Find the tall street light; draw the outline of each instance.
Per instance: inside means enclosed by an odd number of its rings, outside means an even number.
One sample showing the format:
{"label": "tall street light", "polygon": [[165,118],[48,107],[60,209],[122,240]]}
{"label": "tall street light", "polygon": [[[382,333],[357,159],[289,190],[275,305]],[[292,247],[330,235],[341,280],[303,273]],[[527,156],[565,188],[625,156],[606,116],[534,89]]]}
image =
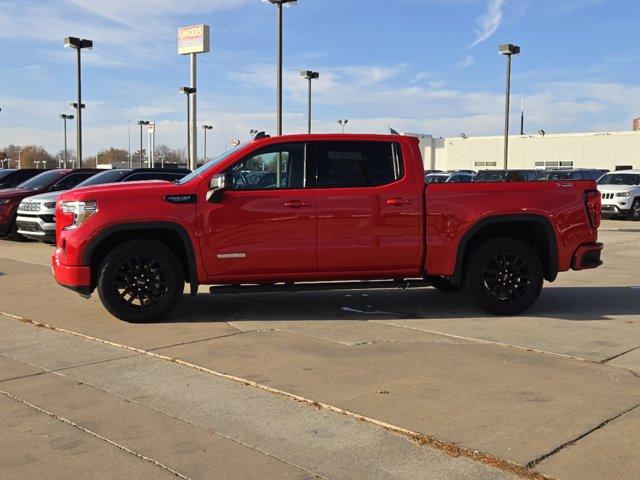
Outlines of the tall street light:
{"label": "tall street light", "polygon": [[141,120],[137,122],[140,127],[140,168],[143,168],[143,161],[144,163],[143,156],[143,126],[147,126],[151,123],[149,122],[151,121]]}
{"label": "tall street light", "polygon": [[298,0],[267,0],[272,4],[276,5],[277,9],[277,117],[276,121],[277,125],[277,135],[282,135],[282,105],[283,89],[282,85],[283,67],[283,4],[290,4],[295,5]]}
{"label": "tall street light", "polygon": [[194,153],[192,149],[191,134],[192,123],[191,122],[191,96],[197,93],[197,89],[193,87],[180,87],[179,92],[186,95],[187,99],[187,159],[188,167],[193,170],[197,169],[196,160],[193,156]]}
{"label": "tall street light", "polygon": [[214,129],[213,125],[203,125],[204,135],[204,158],[203,158],[205,165],[207,162],[207,131],[212,130]]}
{"label": "tall street light", "polygon": [[64,162],[65,168],[66,168],[68,160],[68,156],[67,135],[67,120],[71,120],[74,119],[74,115],[66,114],[60,114],[60,118],[63,119],[64,125]]}
{"label": "tall street light", "polygon": [[300,73],[302,78],[308,80],[308,104],[307,133],[309,134],[311,133],[312,119],[312,80],[318,79],[320,75],[319,72],[315,72],[307,70]]}
{"label": "tall street light", "polygon": [[499,53],[507,57],[506,88],[505,113],[504,144],[504,169],[508,169],[508,147],[509,125],[510,103],[511,73],[512,56],[520,53],[520,47],[512,44],[504,44],[499,46]]}
{"label": "tall street light", "polygon": [[342,128],[342,132],[344,135],[346,126],[348,124],[349,120],[347,119],[341,119],[337,121]]}
{"label": "tall street light", "polygon": [[[75,37],[66,37],[64,40],[64,47],[73,48],[77,50],[77,105],[82,106],[81,93],[81,49],[93,49],[93,40],[83,39]],[[76,148],[79,169],[82,167],[82,108],[77,108],[76,111],[77,131]]]}

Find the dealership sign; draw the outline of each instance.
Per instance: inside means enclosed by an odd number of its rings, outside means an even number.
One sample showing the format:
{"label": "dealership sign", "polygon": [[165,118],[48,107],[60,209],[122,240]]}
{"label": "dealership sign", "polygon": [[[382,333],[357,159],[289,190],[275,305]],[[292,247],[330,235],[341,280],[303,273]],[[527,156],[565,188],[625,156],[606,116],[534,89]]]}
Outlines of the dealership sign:
{"label": "dealership sign", "polygon": [[187,54],[205,53],[210,51],[210,28],[208,25],[200,24],[201,25],[196,25],[178,28],[178,53],[182,55]]}

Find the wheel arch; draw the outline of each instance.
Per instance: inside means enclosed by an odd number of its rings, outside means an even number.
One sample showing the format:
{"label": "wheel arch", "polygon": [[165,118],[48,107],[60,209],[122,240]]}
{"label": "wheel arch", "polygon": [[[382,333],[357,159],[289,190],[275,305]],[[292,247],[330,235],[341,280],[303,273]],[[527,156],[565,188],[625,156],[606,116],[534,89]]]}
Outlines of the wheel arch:
{"label": "wheel arch", "polygon": [[97,277],[97,270],[110,251],[116,246],[125,241],[140,239],[147,239],[159,242],[171,250],[178,258],[184,270],[185,278],[190,285],[192,294],[197,291],[198,282],[195,250],[191,239],[187,231],[182,225],[172,222],[143,222],[139,223],[129,223],[112,225],[101,231],[88,245],[84,251],[82,264],[91,266],[91,273],[92,283]]}
{"label": "wheel arch", "polygon": [[488,217],[480,220],[467,230],[458,244],[455,269],[451,278],[454,283],[462,283],[465,262],[468,258],[468,253],[476,246],[492,238],[500,236],[517,239],[529,244],[536,249],[541,258],[544,269],[544,278],[551,282],[556,279],[558,272],[558,250],[556,233],[549,219],[544,216],[535,214],[516,214],[512,215],[500,215]]}

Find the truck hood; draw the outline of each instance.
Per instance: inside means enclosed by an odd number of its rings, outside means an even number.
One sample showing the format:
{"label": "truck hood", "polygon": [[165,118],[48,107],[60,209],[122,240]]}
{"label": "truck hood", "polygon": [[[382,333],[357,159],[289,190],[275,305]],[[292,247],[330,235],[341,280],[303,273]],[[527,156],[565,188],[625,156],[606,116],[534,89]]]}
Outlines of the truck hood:
{"label": "truck hood", "polygon": [[151,194],[163,192],[171,193],[178,185],[166,181],[158,180],[144,180],[146,181],[125,182],[83,187],[70,190],[63,193],[60,198],[62,200],[93,200],[106,197],[117,196],[126,198],[127,194],[137,195],[142,194]]}
{"label": "truck hood", "polygon": [[602,193],[616,193],[625,192],[640,191],[640,186],[636,185],[598,185],[598,190]]}
{"label": "truck hood", "polygon": [[0,189],[0,199],[10,199],[21,198],[38,194],[41,190],[22,189],[18,188],[11,189]]}

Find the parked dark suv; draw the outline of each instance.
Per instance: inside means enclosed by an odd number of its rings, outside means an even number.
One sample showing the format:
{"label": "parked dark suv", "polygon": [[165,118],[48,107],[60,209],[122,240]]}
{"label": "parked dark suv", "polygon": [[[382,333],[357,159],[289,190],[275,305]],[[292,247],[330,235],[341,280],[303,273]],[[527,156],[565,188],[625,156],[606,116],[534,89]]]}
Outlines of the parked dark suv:
{"label": "parked dark suv", "polygon": [[480,170],[474,178],[473,182],[504,182],[527,181],[532,181],[536,179],[536,170],[524,170],[520,169],[518,170]]}
{"label": "parked dark suv", "polygon": [[0,169],[0,189],[14,188],[24,182],[37,175],[43,173],[43,170],[33,169]]}
{"label": "parked dark suv", "polygon": [[541,172],[538,177],[538,180],[593,180],[597,181],[601,176],[608,172],[608,170],[596,169],[575,169],[573,170],[552,170]]}

